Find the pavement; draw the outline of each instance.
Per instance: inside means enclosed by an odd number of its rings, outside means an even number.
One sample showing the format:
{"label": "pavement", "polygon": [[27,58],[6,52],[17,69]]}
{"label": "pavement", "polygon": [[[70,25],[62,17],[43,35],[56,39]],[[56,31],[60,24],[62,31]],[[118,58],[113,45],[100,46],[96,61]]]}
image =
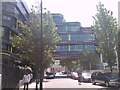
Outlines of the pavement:
{"label": "pavement", "polygon": [[[68,78],[67,75],[68,74],[56,73],[55,78]],[[36,82],[33,82],[29,84],[29,88],[31,88],[31,89],[36,87]],[[51,80],[47,79],[44,79],[43,82],[43,89],[45,87],[44,84],[45,83],[49,82]],[[22,85],[20,85],[20,89],[18,90],[23,90],[24,86]],[[38,87],[39,89],[39,84]],[[21,81],[20,80],[20,82],[21,82]]]}
{"label": "pavement", "polygon": [[[36,85],[36,82],[33,82],[29,84],[29,88],[31,89],[35,89]],[[18,90],[23,90],[24,86],[23,85],[19,87],[21,88]],[[49,82],[48,81],[48,80],[44,79],[43,83]],[[39,84],[38,87],[39,89]]]}

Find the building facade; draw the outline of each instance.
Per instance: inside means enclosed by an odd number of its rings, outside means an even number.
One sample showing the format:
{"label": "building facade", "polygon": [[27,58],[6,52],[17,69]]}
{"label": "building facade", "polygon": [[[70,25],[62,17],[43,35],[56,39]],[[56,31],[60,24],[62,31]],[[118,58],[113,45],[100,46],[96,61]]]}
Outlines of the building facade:
{"label": "building facade", "polygon": [[[82,27],[80,22],[66,22],[63,16],[64,15],[62,15],[58,13],[54,13],[56,14],[52,14],[54,22],[55,22],[57,29],[57,31],[61,39],[57,47],[57,49],[54,53],[54,55],[56,60],[62,60],[64,59],[69,60],[76,59],[76,60],[80,59],[80,55],[83,53],[88,52],[92,53],[96,53],[96,41],[95,32],[93,28],[91,27]],[[98,56],[99,58],[99,55]]]}
{"label": "building facade", "polygon": [[[58,59],[63,58],[72,58],[76,57],[76,59],[78,55],[83,52],[95,52],[96,49],[95,44],[96,42],[94,29],[91,27],[82,27],[80,22],[65,22],[65,21],[62,15],[60,14],[52,14],[53,16],[53,18],[56,24],[57,30],[58,33],[61,39],[57,47],[56,53],[55,51],[56,57],[58,54]],[[60,58],[59,56],[60,54]]]}
{"label": "building facade", "polygon": [[14,88],[18,82],[19,77],[18,73],[19,74],[17,69],[16,69],[14,61],[15,61],[15,57],[13,56],[16,52],[15,48],[12,47],[12,44],[10,40],[10,37],[15,34],[21,33],[22,31],[19,27],[19,22],[21,22],[25,23],[29,21],[29,11],[27,6],[26,5],[24,1],[20,0],[14,0],[14,2],[2,2],[2,25],[0,26],[2,33],[2,37],[1,35],[2,41],[2,50],[1,48],[2,56],[2,88]]}

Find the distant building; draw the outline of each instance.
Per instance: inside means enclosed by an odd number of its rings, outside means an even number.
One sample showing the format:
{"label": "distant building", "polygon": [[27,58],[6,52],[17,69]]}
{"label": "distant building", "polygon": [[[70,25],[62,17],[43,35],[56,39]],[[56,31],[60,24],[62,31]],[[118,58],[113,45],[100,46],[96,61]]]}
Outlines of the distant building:
{"label": "distant building", "polygon": [[81,53],[85,52],[89,52],[96,53],[96,41],[95,32],[93,28],[91,27],[82,27],[80,22],[66,22],[64,19],[63,15],[62,15],[58,13],[54,13],[56,14],[52,14],[54,22],[55,22],[57,29],[57,31],[61,39],[57,47],[57,49],[54,53],[54,55],[57,61],[58,60],[67,59],[68,61],[72,59],[79,59],[79,57],[81,54]]}
{"label": "distant building", "polygon": [[0,4],[2,4],[2,26],[1,24],[0,28],[2,31],[2,50],[1,48],[2,56],[2,88],[15,88],[16,84],[18,83],[19,75],[18,71],[16,69],[14,61],[15,61],[15,57],[12,56],[16,53],[16,49],[12,47],[12,44],[10,40],[10,36],[14,35],[15,34],[21,33],[22,31],[19,27],[19,23],[20,21],[24,23],[26,23],[29,19],[29,12],[28,8],[24,2],[25,1],[19,0],[14,0],[14,2],[4,2],[4,1]]}
{"label": "distant building", "polygon": [[52,14],[53,16],[53,18],[56,24],[57,30],[58,33],[61,39],[57,47],[57,51],[55,53],[56,56],[59,56],[55,58],[59,58],[57,59],[65,58],[70,59],[72,58],[76,58],[74,57],[79,58],[76,56],[80,55],[80,53],[87,51],[91,52],[95,52],[95,41],[96,43],[95,38],[95,33],[92,27],[82,27],[80,23],[81,22],[65,22],[65,21],[62,15],[60,14]]}

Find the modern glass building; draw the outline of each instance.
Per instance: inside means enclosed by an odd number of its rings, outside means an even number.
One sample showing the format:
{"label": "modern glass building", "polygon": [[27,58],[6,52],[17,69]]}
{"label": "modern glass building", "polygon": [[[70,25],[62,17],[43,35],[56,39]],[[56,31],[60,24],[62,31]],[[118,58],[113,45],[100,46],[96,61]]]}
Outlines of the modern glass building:
{"label": "modern glass building", "polygon": [[91,52],[95,53],[95,33],[93,28],[91,27],[82,27],[80,22],[65,22],[64,18],[62,17],[64,16],[58,13],[55,14],[52,14],[54,22],[55,22],[57,29],[57,31],[61,39],[57,47],[57,49],[55,53],[54,52],[54,57],[55,55],[56,59],[60,60],[61,59],[75,59],[79,58],[79,55],[84,52]]}
{"label": "modern glass building", "polygon": [[22,31],[19,27],[19,22],[21,22],[25,23],[29,21],[29,12],[28,8],[25,3],[24,1],[20,0],[14,0],[14,2],[1,2],[2,8],[2,25],[0,25],[0,28],[2,32],[2,37],[1,35],[2,41],[2,47],[1,51],[2,57],[2,88],[14,88],[18,82],[19,77],[18,73],[19,74],[17,69],[16,68],[14,61],[15,61],[15,57],[13,56],[16,52],[15,48],[12,47],[12,44],[10,40],[10,36],[14,35],[15,34],[21,33]]}

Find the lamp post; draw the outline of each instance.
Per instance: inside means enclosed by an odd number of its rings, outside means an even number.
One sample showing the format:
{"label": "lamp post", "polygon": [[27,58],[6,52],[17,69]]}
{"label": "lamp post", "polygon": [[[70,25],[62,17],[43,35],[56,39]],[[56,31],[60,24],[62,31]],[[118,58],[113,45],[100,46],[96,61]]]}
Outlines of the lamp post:
{"label": "lamp post", "polygon": [[42,9],[42,0],[40,2],[40,11],[41,9],[40,14],[40,23],[41,37],[41,53],[40,58],[41,56],[40,60],[41,58],[40,63],[40,73],[39,71],[40,75],[40,85],[39,89],[42,90],[43,88],[43,77],[44,73],[43,66],[43,34],[42,36],[43,31],[43,27],[42,16],[43,15],[42,12],[43,14]]}
{"label": "lamp post", "polygon": [[118,76],[120,79],[120,30],[118,33]]}

